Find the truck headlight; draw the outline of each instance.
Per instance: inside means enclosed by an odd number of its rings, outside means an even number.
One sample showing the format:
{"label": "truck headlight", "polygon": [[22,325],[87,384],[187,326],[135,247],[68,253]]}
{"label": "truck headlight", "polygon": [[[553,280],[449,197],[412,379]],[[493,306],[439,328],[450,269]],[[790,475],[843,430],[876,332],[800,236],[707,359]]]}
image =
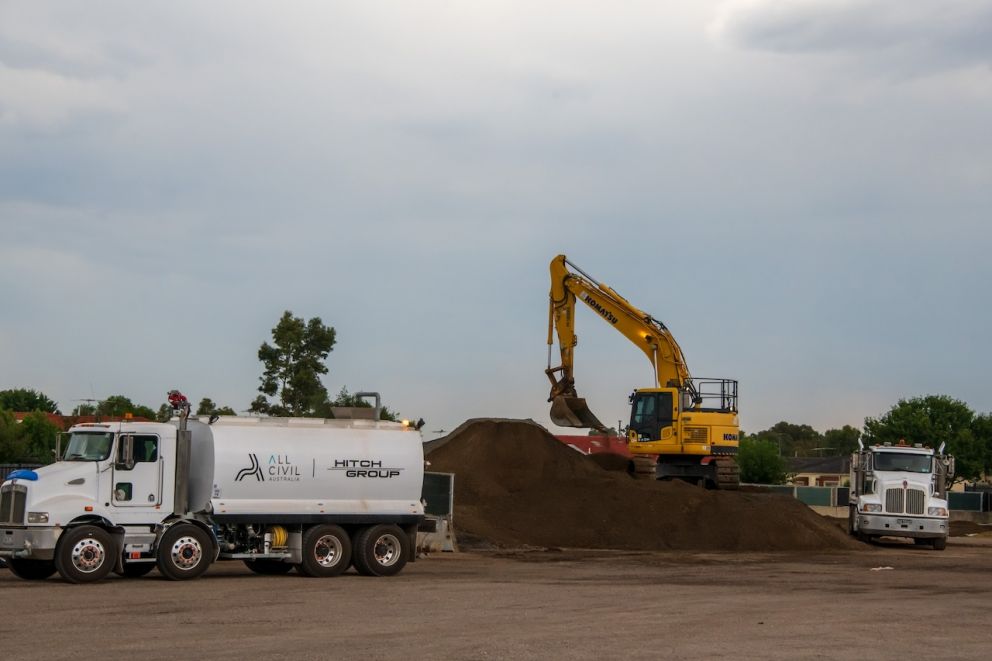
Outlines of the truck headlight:
{"label": "truck headlight", "polygon": [[862,512],[881,512],[882,508],[881,504],[866,503],[861,506]]}
{"label": "truck headlight", "polygon": [[928,507],[928,514],[931,516],[940,516],[944,517],[948,516],[948,512],[947,508],[943,507]]}
{"label": "truck headlight", "polygon": [[46,512],[28,512],[27,518],[27,522],[31,524],[48,523],[49,519],[49,514]]}

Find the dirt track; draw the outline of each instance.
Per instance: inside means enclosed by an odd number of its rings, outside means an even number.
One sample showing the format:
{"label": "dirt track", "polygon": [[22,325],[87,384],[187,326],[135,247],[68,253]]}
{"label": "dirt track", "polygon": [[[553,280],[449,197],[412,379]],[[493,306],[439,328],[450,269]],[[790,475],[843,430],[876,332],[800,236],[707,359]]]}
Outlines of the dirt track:
{"label": "dirt track", "polygon": [[196,582],[174,583],[161,580],[156,572],[143,579],[111,579],[102,584],[73,586],[54,578],[40,583],[27,583],[0,569],[0,639],[5,658],[29,659],[132,658],[398,658],[516,659],[521,658],[930,658],[987,658],[992,620],[992,537],[953,539],[943,553],[894,544],[857,553],[808,554],[710,554],[560,551],[444,554],[419,561],[392,579],[366,579],[350,573],[335,579],[255,576],[235,562],[221,563]]}

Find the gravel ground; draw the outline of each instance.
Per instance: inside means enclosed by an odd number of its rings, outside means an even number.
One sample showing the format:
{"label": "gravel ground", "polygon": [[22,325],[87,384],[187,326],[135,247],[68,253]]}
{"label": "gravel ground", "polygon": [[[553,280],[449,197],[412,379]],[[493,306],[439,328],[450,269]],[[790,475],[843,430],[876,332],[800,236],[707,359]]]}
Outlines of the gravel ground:
{"label": "gravel ground", "polygon": [[953,538],[945,552],[936,552],[895,543],[863,551],[822,554],[676,553],[527,550],[442,554],[420,560],[393,578],[364,578],[352,573],[333,579],[253,575],[238,562],[217,563],[203,578],[187,583],[168,582],[154,572],[143,579],[112,578],[94,585],[68,585],[56,577],[36,583],[22,581],[0,569],[0,647],[10,659],[174,658],[432,658],[477,659],[566,658],[784,659],[807,658],[988,658],[992,613],[992,537]]}

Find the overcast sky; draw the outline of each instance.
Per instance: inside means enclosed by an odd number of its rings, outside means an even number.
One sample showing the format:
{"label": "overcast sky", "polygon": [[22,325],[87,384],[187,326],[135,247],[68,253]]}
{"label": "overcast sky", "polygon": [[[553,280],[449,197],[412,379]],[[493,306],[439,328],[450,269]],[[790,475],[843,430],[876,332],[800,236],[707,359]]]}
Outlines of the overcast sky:
{"label": "overcast sky", "polygon": [[[548,262],[560,252],[672,328],[694,375],[739,379],[742,427],[755,432],[784,419],[825,430],[881,414],[900,398],[940,392],[963,400],[979,412],[992,410],[989,339],[992,329],[992,2],[985,0],[747,0],[683,2],[359,1],[351,2],[1,3],[0,11],[0,387],[39,388],[69,412],[77,399],[122,394],[156,409],[172,387],[241,410],[257,395],[259,346],[284,310],[331,324],[339,335],[324,383],[330,391],[374,389],[405,416],[426,418],[429,433],[477,416],[529,417],[548,425],[546,365]],[[653,385],[644,355],[586,309],[578,311],[577,388],[604,422],[625,418],[630,389]]]}

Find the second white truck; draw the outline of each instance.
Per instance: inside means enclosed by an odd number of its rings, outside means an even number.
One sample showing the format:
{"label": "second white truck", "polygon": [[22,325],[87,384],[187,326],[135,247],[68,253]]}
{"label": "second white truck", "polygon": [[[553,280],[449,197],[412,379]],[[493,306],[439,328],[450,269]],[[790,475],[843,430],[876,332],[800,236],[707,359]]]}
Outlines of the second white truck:
{"label": "second white truck", "polygon": [[912,538],[917,545],[928,545],[937,550],[945,549],[949,530],[949,513],[947,493],[954,476],[954,457],[943,454],[943,445],[936,451],[921,444],[911,445],[901,442],[897,444],[886,443],[866,448],[862,446],[851,458],[849,521],[849,532],[865,541],[872,541],[883,536]]}

